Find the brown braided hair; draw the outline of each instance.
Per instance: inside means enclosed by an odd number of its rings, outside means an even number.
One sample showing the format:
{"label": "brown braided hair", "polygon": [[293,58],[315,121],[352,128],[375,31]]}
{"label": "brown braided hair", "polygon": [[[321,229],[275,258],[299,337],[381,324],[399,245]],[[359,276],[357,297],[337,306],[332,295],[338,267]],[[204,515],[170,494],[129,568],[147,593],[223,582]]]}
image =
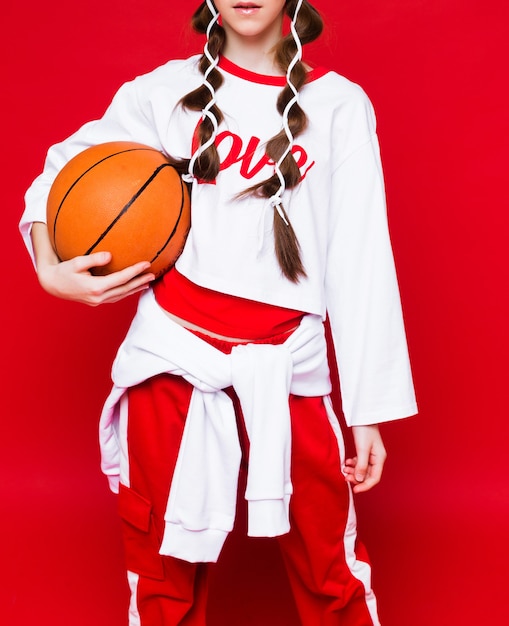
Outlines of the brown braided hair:
{"label": "brown braided hair", "polygon": [[[274,225],[275,253],[282,272],[290,281],[297,282],[306,274],[302,263],[299,244],[294,230],[284,209],[281,207],[286,223],[274,209]],[[295,27],[302,44],[314,41],[322,32],[323,22],[318,12],[308,1],[304,0],[296,20]],[[199,156],[195,163],[193,172],[196,177],[205,181],[214,181],[220,171],[220,161],[217,147],[213,144]],[[297,51],[297,46],[290,32],[276,44],[274,51],[275,61],[280,70],[286,75],[289,65]],[[187,109],[200,112],[205,108],[212,98],[210,91],[204,84],[181,98],[181,105]],[[239,195],[243,196],[253,194],[260,197],[270,198],[279,190],[280,182],[275,172],[272,176],[250,187]],[[294,187],[300,182],[301,174],[293,155],[289,153],[283,161],[280,168],[288,190]],[[307,116],[299,104],[295,103],[291,108],[288,115],[288,125],[294,138],[306,129],[308,121]],[[266,154],[275,164],[288,147],[288,139],[283,128],[279,133],[270,139],[266,145]],[[217,22],[210,32],[208,43],[209,52],[214,59],[221,54],[227,38],[224,29]],[[206,2],[202,2],[193,15],[191,23],[194,30],[205,35],[212,16]],[[304,64],[300,60],[292,69],[290,79],[298,92],[306,82],[307,72]],[[198,127],[196,140],[199,146],[205,143],[212,137],[213,129],[212,121],[205,116]],[[288,83],[280,93],[277,102],[277,110],[282,115],[287,105],[294,95]],[[217,90],[223,83],[223,76],[215,67],[208,76],[209,83]],[[292,19],[298,0],[287,0],[284,12]],[[199,62],[199,68],[203,75],[209,67],[209,61],[204,53]],[[219,125],[224,118],[219,108],[215,105],[210,109]]]}

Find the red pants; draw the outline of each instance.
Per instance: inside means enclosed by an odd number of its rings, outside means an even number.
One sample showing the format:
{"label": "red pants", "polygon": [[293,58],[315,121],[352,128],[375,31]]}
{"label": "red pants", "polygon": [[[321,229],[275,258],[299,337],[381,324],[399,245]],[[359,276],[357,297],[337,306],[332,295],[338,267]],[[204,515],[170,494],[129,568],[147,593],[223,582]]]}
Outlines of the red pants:
{"label": "red pants", "polygon": [[[206,622],[207,580],[208,564],[194,564],[158,554],[164,527],[164,518],[169,490],[192,391],[191,385],[181,378],[163,374],[130,389],[128,393],[128,409],[121,422],[124,453],[119,505],[123,525],[126,560],[132,594],[130,613],[130,626],[204,626]],[[377,626],[376,602],[370,587],[370,566],[356,557],[361,548],[356,542],[355,521],[350,490],[342,474],[337,434],[333,430],[321,398],[290,396],[292,427],[292,480],[294,491],[290,502],[291,532],[278,538],[302,626]],[[249,445],[243,427],[241,412],[233,392],[229,391],[237,410],[239,431],[246,460]],[[219,349],[230,350],[232,345],[214,342]]]}

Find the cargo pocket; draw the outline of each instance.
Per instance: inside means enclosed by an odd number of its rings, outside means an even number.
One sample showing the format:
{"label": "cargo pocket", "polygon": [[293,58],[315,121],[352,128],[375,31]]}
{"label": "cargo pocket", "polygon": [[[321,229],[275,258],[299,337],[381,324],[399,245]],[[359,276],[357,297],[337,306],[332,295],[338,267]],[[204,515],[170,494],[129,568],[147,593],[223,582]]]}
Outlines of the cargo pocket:
{"label": "cargo pocket", "polygon": [[143,576],[158,580],[164,580],[164,571],[163,560],[159,553],[161,538],[155,525],[151,502],[124,485],[120,484],[118,500],[119,514],[122,521],[126,566],[128,570]]}

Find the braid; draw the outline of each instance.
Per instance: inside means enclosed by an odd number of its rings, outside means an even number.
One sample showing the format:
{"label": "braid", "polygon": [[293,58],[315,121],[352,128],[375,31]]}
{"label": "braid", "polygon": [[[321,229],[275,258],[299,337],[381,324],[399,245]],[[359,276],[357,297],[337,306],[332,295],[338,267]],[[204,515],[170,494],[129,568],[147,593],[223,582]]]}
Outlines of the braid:
{"label": "braid", "polygon": [[214,140],[217,127],[224,119],[222,112],[215,103],[215,92],[223,83],[223,77],[216,67],[218,58],[222,51],[225,43],[226,37],[224,29],[217,22],[217,12],[213,14],[209,2],[203,2],[197,9],[192,18],[192,26],[199,34],[207,34],[207,43],[203,54],[199,62],[199,68],[205,79],[202,85],[182,98],[181,105],[185,108],[195,111],[206,112],[197,130],[197,143],[202,149],[206,144],[210,144],[206,148],[198,151],[191,161],[191,174],[207,182],[214,181],[220,170],[220,160]]}
{"label": "braid", "polygon": [[[323,23],[319,14],[310,3],[304,0],[300,8],[295,24],[295,29],[302,45],[308,43],[316,39],[322,33]],[[299,58],[290,72],[289,81],[280,94],[277,103],[278,112],[283,115],[286,108],[294,96],[294,92],[288,83],[292,84],[298,93],[306,81],[307,74],[305,66]],[[281,70],[286,73],[292,61],[298,52],[297,43],[291,32],[279,42],[275,50],[275,60]],[[307,128],[307,117],[298,102],[294,102],[288,113],[288,126],[294,139]],[[300,172],[293,157],[290,152],[280,166],[285,179],[286,187],[291,188],[297,185],[300,179]],[[267,143],[266,153],[276,163],[288,146],[288,140],[286,132],[282,130]],[[277,176],[275,175],[269,179],[260,183],[256,187],[263,189],[262,195],[269,197],[272,195]],[[299,0],[288,0],[285,9],[287,14],[292,18]],[[269,187],[265,190],[265,185]]]}
{"label": "braid", "polygon": [[[301,277],[306,276],[300,254],[300,246],[287,214],[283,207],[281,197],[285,189],[294,187],[300,182],[301,174],[291,150],[294,138],[301,134],[306,129],[308,122],[307,116],[297,101],[297,95],[306,81],[307,71],[300,58],[301,46],[314,40],[321,34],[323,27],[322,19],[314,7],[305,0],[288,0],[284,9],[290,17],[295,31],[284,37],[277,45],[275,51],[275,60],[281,70],[287,74],[287,84],[278,97],[277,109],[286,123],[284,128],[266,143],[266,153],[276,165],[276,173],[269,178],[247,189],[242,195],[253,194],[271,199],[274,207],[274,231],[276,256],[283,273],[291,282],[298,282]],[[297,18],[292,20],[297,10]]]}

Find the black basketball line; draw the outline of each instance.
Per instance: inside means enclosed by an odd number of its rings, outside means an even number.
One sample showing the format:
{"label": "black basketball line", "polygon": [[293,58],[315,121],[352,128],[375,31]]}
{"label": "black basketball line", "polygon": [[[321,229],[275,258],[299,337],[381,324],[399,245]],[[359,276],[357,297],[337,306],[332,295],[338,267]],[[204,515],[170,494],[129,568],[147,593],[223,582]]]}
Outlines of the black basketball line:
{"label": "black basketball line", "polygon": [[184,189],[184,184],[181,178],[179,177],[180,182],[181,186],[181,203],[178,216],[173,229],[166,241],[159,251],[156,254],[150,262],[153,263],[164,250],[168,245],[175,234],[180,222],[182,217],[184,204],[185,200]]}
{"label": "black basketball line", "polygon": [[115,218],[98,238],[94,244],[83,254],[87,255],[90,254],[98,244],[102,241],[115,225],[127,212],[132,205],[140,196],[143,192],[163,169],[166,167],[174,167],[168,163],[164,163],[156,168],[156,169],[140,188],[132,197],[124,207],[123,207]]}
{"label": "black basketball line", "polygon": [[66,192],[60,203],[56,212],[53,227],[53,238],[55,249],[57,256],[61,256],[58,253],[58,248],[56,238],[57,223],[59,214],[65,201],[72,190],[83,177],[97,166],[107,160],[116,156],[130,152],[137,151],[152,151],[159,152],[154,148],[147,147],[147,148],[136,147],[138,148],[129,148],[106,156],[96,162],[81,174],[71,185]]}

